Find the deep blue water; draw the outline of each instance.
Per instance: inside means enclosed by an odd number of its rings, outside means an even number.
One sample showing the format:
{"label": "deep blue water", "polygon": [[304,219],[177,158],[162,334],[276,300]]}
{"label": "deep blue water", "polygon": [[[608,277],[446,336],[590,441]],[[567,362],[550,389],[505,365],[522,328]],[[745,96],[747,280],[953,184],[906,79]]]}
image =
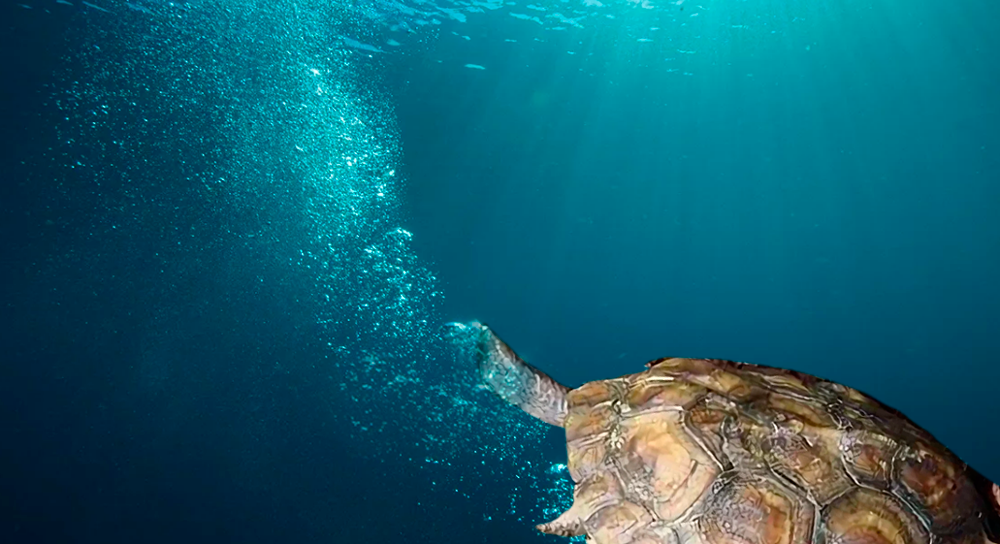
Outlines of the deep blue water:
{"label": "deep blue water", "polygon": [[2,162],[0,292],[0,467],[0,542],[542,542],[531,527],[564,509],[569,496],[561,432],[524,417],[478,389],[466,352],[442,334],[448,321],[485,320],[525,357],[567,385],[634,372],[647,360],[668,355],[726,358],[801,370],[856,387],[907,414],[988,477],[1000,480],[997,341],[1000,317],[1000,77],[1000,9],[991,2],[874,1],[470,4],[274,2],[260,6],[165,2],[62,4],[26,1],[0,8]]}

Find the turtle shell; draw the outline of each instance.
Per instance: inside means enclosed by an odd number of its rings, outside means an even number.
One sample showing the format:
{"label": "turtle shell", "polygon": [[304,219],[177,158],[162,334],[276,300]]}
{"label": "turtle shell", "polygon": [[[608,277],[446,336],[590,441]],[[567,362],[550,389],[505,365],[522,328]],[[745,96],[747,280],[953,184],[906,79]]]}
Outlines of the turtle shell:
{"label": "turtle shell", "polygon": [[574,506],[556,521],[538,527],[545,532],[564,535],[586,534],[596,544],[976,544],[987,542],[982,519],[988,507],[966,466],[936,440],[905,417],[856,390],[797,372],[719,360],[666,358],[647,363],[647,371],[614,379],[591,382],[566,393],[564,425],[568,449],[568,469],[575,483]]}

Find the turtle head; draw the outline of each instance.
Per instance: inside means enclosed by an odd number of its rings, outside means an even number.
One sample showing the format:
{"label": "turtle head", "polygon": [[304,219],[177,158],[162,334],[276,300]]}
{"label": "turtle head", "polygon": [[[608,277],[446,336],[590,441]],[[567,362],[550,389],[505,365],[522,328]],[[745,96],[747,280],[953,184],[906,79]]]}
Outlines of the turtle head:
{"label": "turtle head", "polygon": [[478,332],[476,355],[481,377],[487,387],[506,401],[520,408],[529,414],[549,424],[562,427],[567,414],[567,394],[569,390],[544,373],[525,362],[487,326],[478,322],[470,325]]}

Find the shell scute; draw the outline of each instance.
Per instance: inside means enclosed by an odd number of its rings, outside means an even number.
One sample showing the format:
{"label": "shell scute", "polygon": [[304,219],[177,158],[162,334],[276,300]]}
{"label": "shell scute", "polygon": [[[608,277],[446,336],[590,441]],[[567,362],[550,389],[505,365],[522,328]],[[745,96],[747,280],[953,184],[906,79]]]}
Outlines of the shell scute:
{"label": "shell scute", "polygon": [[620,503],[624,498],[624,491],[618,481],[612,474],[605,472],[599,472],[592,477],[577,483],[574,492],[574,504],[573,508],[578,509],[578,515],[585,525],[591,519],[593,515],[602,509]]}
{"label": "shell scute", "polygon": [[822,506],[850,488],[852,482],[844,471],[835,450],[832,453],[825,443],[830,438],[821,438],[821,433],[814,430],[798,430],[786,424],[776,425],[764,440],[765,456],[769,459],[772,470],[792,481],[807,492],[810,497]]}
{"label": "shell scute", "polygon": [[617,389],[614,385],[614,380],[602,380],[600,381],[588,382],[577,388],[570,391],[567,395],[567,401],[570,407],[592,407],[612,400]]}
{"label": "shell scute", "polygon": [[677,533],[670,524],[662,522],[654,522],[642,531],[635,535],[635,536],[630,544],[681,544],[681,540]]}
{"label": "shell scute", "polygon": [[804,423],[817,427],[838,427],[837,422],[830,414],[822,403],[793,397],[778,393],[773,393],[767,396],[767,407],[769,411],[777,416],[792,417],[800,420]]}
{"label": "shell scute", "polygon": [[883,435],[865,430],[855,430],[844,433],[840,446],[845,467],[849,473],[861,483],[875,488],[884,490],[889,488],[892,468],[892,461],[899,449],[898,444],[890,438]]}
{"label": "shell scute", "polygon": [[711,402],[704,402],[685,413],[685,426],[692,439],[699,443],[702,447],[715,461],[722,470],[728,470],[732,468],[732,463],[724,451],[725,445],[722,432],[723,427],[728,419],[735,417],[723,406],[713,406]]}
{"label": "shell scute", "polygon": [[950,533],[959,529],[967,519],[968,513],[982,507],[977,493],[972,484],[964,475],[963,467],[949,456],[921,442],[902,449],[895,461],[895,487],[898,493],[914,505],[919,515],[927,518],[933,531],[940,533]]}
{"label": "shell scute", "polygon": [[569,443],[567,467],[571,477],[576,482],[581,482],[599,471],[603,469],[604,462],[607,457],[608,451],[605,434],[586,441],[580,440],[575,443]]}
{"label": "shell scute", "polygon": [[626,404],[631,412],[636,412],[640,413],[649,411],[686,409],[693,406],[707,394],[707,390],[702,386],[685,381],[664,377],[656,377],[650,376],[643,379],[636,379],[630,386],[626,398]]}
{"label": "shell scute", "polygon": [[672,376],[702,386],[715,393],[734,399],[745,400],[763,394],[763,390],[754,383],[743,378],[736,372],[731,371],[727,361],[707,359],[695,359],[673,358],[660,361],[647,372],[651,375],[663,375]]}
{"label": "shell scute", "polygon": [[889,495],[865,488],[857,488],[841,497],[823,511],[822,520],[822,528],[818,544],[923,544],[929,542],[929,534],[916,517],[897,499]]}
{"label": "shell scute", "polygon": [[803,497],[771,480],[744,476],[736,476],[722,485],[706,501],[703,514],[698,520],[698,526],[705,544],[798,544],[810,542],[815,518],[815,507]]}
{"label": "shell scute", "polygon": [[635,536],[646,528],[654,520],[649,512],[641,506],[632,502],[625,500],[618,503],[606,506],[598,511],[584,523],[588,533],[599,544],[607,543],[632,542]]}
{"label": "shell scute", "polygon": [[610,403],[593,407],[571,407],[564,423],[566,431],[567,440],[571,442],[590,437],[594,437],[599,434],[608,432],[616,424],[617,412]]}
{"label": "shell scute", "polygon": [[766,382],[769,388],[778,391],[783,391],[800,395],[804,397],[813,397],[813,390],[809,387],[817,381],[811,376],[795,372],[791,372],[765,367],[755,367],[754,372]]}
{"label": "shell scute", "polygon": [[669,521],[677,519],[692,507],[702,496],[719,474],[720,469],[710,456],[704,451],[684,432],[683,415],[675,412],[655,412],[624,421],[625,450],[649,468],[649,483],[652,493],[651,508],[660,520]]}

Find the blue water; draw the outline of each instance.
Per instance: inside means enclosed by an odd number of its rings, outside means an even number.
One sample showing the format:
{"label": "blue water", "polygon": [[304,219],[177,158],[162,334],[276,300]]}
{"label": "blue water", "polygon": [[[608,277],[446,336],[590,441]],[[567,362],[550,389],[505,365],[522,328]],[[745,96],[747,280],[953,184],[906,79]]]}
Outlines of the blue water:
{"label": "blue water", "polygon": [[907,414],[989,478],[1000,479],[994,386],[1000,379],[996,333],[1000,328],[1000,145],[999,8],[990,2],[864,1],[757,2],[739,1],[353,2],[25,1],[3,7],[0,53],[6,75],[0,90],[2,146],[0,297],[0,423],[1,542],[542,542],[532,527],[562,512],[572,497],[561,433],[508,407],[479,388],[466,347],[445,324],[476,319],[487,322],[524,357],[567,385],[634,372],[661,356],[717,357],[792,368],[857,387]]}

